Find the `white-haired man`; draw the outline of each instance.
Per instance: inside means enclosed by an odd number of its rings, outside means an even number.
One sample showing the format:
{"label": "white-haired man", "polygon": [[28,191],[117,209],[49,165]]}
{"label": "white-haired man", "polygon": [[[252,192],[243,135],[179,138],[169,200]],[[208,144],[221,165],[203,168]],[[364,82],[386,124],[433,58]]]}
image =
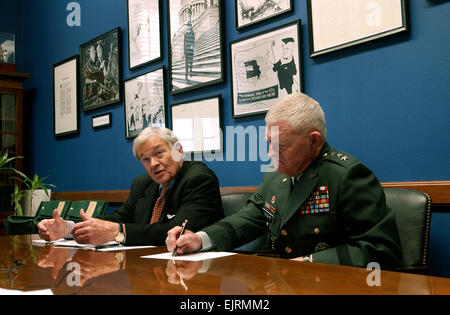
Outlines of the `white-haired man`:
{"label": "white-haired man", "polygon": [[325,140],[326,134],[325,116],[319,104],[313,99],[302,93],[296,93],[288,96],[273,106],[266,115],[267,137],[269,144],[269,152],[277,172],[266,173],[257,191],[248,201],[246,206],[237,213],[201,230],[197,233],[185,232],[183,236],[177,239],[180,228],[176,227],[169,231],[166,243],[169,251],[178,246],[177,253],[182,254],[204,249],[229,250],[249,242],[266,233],[270,234],[272,250],[282,257],[305,261],[366,267],[369,262],[378,262],[382,268],[394,268],[399,265],[401,257],[399,237],[393,211],[387,207],[383,190],[375,175],[357,159],[347,153],[330,148]]}
{"label": "white-haired man", "polygon": [[167,128],[148,127],[142,131],[134,141],[133,148],[133,154],[143,165],[148,173],[138,177],[133,181],[127,201],[110,215],[103,216],[97,219],[90,218],[81,210],[83,221],[76,224],[62,219],[55,210],[52,219],[41,221],[38,225],[39,233],[42,238],[50,241],[72,235],[75,240],[80,243],[99,244],[115,240],[126,245],[162,245],[170,229],[188,220],[187,227],[195,231],[215,222],[223,217],[223,213],[218,180],[214,172],[201,162],[193,161],[183,161],[182,147],[172,132]]}

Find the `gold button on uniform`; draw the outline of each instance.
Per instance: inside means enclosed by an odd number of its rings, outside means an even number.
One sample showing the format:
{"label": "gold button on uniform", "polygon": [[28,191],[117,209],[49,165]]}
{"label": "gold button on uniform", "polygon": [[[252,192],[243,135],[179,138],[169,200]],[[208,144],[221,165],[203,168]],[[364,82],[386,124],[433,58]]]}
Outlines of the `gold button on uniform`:
{"label": "gold button on uniform", "polygon": [[317,226],[314,230],[315,235],[316,234],[319,234],[320,232],[320,230]]}
{"label": "gold button on uniform", "polygon": [[285,250],[285,251],[287,254],[291,254],[292,253],[292,249],[290,247],[286,247]]}
{"label": "gold button on uniform", "polygon": [[288,232],[287,234],[287,231],[283,229],[282,231],[281,229],[281,235],[283,236],[287,236]]}

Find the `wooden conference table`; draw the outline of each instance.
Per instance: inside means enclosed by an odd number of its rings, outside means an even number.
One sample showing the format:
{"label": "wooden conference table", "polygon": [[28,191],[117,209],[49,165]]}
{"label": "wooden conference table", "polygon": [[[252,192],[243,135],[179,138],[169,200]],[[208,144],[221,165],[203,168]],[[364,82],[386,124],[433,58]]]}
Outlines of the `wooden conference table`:
{"label": "wooden conference table", "polygon": [[[63,248],[52,245],[37,246],[31,239],[38,239],[38,235],[0,237],[0,288],[26,291],[31,290],[51,289],[54,294],[121,294],[184,295],[279,295],[326,294],[450,294],[450,279],[397,272],[381,271],[379,279],[382,285],[369,286],[367,279],[375,280],[370,269],[312,263],[305,263],[275,258],[239,254],[207,261],[193,262],[149,259],[140,256],[166,252],[165,247],[161,247],[113,252],[104,252]],[[80,272],[75,274],[77,266]],[[78,285],[73,284],[78,278]]]}

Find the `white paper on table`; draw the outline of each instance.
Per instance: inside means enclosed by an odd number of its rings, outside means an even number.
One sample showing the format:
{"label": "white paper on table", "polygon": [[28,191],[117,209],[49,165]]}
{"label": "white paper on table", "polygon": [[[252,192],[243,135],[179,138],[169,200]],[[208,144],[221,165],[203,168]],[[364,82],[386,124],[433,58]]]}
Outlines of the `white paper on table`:
{"label": "white paper on table", "polygon": [[53,241],[48,241],[41,239],[36,240],[32,240],[32,243],[36,245],[43,246],[48,244],[52,244],[56,242],[60,242],[64,241],[63,237],[62,239],[60,239]]}
{"label": "white paper on table", "polygon": [[54,295],[53,291],[50,289],[41,290],[27,291],[14,290],[2,289],[0,287],[0,295]]}
{"label": "white paper on table", "polygon": [[154,248],[157,246],[127,246],[119,245],[117,246],[109,247],[98,249],[95,250],[105,252],[114,251],[130,250],[137,249],[141,249]]}
{"label": "white paper on table", "polygon": [[63,240],[61,241],[56,242],[52,243],[56,246],[60,247],[64,247],[77,248],[92,250],[96,250],[96,247],[101,247],[106,246],[110,247],[111,246],[117,247],[121,246],[118,242],[112,241],[97,245],[89,244],[81,244],[77,242],[74,240]]}
{"label": "white paper on table", "polygon": [[79,248],[84,249],[95,250],[104,252],[113,251],[117,251],[128,250],[139,249],[154,248],[157,246],[123,246],[118,243],[113,241],[102,244],[97,246],[98,247],[107,246],[103,248],[98,248],[94,245],[90,244],[79,244],[74,240],[70,240],[60,239],[55,241],[50,242],[43,240],[33,240],[33,244],[39,245],[54,244],[55,246],[64,247]]}
{"label": "white paper on table", "polygon": [[167,252],[165,253],[145,256],[141,256],[141,258],[152,259],[161,259],[174,260],[195,261],[199,261],[218,258],[234,255],[237,253],[225,252],[205,252],[189,254],[172,256],[172,252]]}

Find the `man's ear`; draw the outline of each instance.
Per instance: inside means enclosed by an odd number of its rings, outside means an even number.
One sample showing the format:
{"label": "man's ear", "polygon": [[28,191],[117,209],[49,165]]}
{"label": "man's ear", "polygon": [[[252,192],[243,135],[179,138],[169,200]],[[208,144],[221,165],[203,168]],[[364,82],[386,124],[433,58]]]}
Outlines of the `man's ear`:
{"label": "man's ear", "polygon": [[179,162],[183,160],[183,150],[182,146],[180,142],[176,142],[172,147],[172,157],[174,161]]}
{"label": "man's ear", "polygon": [[310,139],[311,143],[312,151],[318,154],[320,151],[322,147],[324,141],[322,136],[320,132],[318,131],[311,131],[309,134]]}

